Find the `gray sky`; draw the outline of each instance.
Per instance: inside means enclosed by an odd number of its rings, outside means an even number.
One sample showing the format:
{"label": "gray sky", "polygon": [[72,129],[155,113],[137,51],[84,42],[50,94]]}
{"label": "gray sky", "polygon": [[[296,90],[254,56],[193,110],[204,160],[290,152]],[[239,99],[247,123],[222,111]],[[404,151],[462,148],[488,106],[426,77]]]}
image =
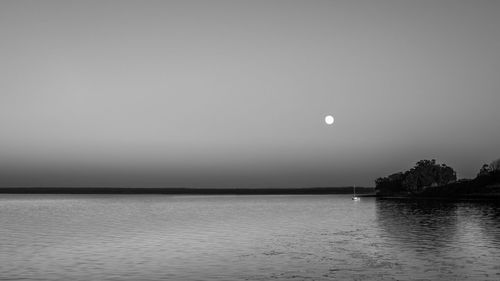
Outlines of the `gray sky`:
{"label": "gray sky", "polygon": [[[460,177],[474,177],[482,164],[500,157],[500,1],[140,1],[2,1],[0,8],[0,186],[156,186],[255,187],[372,185],[375,178],[412,167],[417,160],[434,158],[455,168]],[[327,126],[323,119],[326,114],[335,115],[335,125]]]}

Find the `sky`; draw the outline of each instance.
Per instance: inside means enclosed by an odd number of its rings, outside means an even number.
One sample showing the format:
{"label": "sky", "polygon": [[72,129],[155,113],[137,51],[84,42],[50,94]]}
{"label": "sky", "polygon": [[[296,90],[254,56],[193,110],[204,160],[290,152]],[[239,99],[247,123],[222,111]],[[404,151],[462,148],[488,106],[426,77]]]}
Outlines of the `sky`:
{"label": "sky", "polygon": [[[360,185],[373,187],[375,178],[411,168],[419,159],[435,159],[454,168],[461,179],[474,177],[482,164],[500,158],[500,1],[385,1],[105,1],[44,1],[2,0],[0,6],[0,186],[115,186],[138,187],[291,187]],[[328,113],[336,117],[333,125],[325,125],[324,118]]]}

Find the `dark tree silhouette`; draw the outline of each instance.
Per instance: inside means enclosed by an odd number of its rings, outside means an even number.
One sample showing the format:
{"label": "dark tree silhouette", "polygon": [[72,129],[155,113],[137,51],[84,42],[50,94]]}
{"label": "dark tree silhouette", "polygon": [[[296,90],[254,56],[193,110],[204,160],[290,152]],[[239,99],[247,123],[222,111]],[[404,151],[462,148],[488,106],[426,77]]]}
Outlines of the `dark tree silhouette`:
{"label": "dark tree silhouette", "polygon": [[433,187],[447,184],[456,181],[456,172],[450,167],[444,164],[436,164],[436,160],[432,159],[433,160],[422,160],[417,162],[413,168],[406,172],[393,174],[387,177],[379,178],[375,181],[376,185],[376,192],[379,194],[402,194],[417,194],[429,187]]}
{"label": "dark tree silhouette", "polygon": [[487,175],[490,171],[490,165],[488,164],[483,164],[483,165],[480,170],[477,176],[482,176]]}
{"label": "dark tree silhouette", "polygon": [[450,167],[444,164],[436,164],[436,160],[422,160],[417,162],[416,166],[409,171],[405,173],[405,178],[403,181],[403,185],[409,193],[415,194],[420,192],[427,187],[436,186],[447,184],[451,182],[456,181],[456,174],[454,170]]}
{"label": "dark tree silhouette", "polygon": [[496,160],[491,162],[489,166],[490,171],[500,170],[500,159],[498,159]]}
{"label": "dark tree silhouette", "polygon": [[404,175],[402,172],[398,172],[388,176],[389,177],[382,177],[375,180],[376,186],[376,192],[379,194],[389,194],[400,193],[405,191],[403,188],[402,183],[404,179]]}

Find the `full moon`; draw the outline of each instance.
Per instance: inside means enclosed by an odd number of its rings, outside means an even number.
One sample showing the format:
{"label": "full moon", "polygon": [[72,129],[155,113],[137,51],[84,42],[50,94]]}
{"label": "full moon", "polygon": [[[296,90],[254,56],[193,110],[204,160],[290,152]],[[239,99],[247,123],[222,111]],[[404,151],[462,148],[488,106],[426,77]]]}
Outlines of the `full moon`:
{"label": "full moon", "polygon": [[329,125],[332,125],[334,122],[334,117],[330,115],[327,115],[324,120],[325,120],[325,123]]}

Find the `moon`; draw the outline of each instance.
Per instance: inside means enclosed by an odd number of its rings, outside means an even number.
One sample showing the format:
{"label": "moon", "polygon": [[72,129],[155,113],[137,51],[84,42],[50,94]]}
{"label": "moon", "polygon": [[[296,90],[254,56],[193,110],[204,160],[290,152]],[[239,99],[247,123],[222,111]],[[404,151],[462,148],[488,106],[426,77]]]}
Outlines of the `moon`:
{"label": "moon", "polygon": [[334,122],[334,117],[330,115],[326,115],[324,119],[326,124],[328,125],[332,125]]}

